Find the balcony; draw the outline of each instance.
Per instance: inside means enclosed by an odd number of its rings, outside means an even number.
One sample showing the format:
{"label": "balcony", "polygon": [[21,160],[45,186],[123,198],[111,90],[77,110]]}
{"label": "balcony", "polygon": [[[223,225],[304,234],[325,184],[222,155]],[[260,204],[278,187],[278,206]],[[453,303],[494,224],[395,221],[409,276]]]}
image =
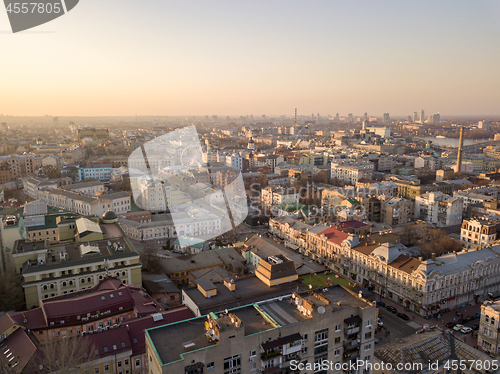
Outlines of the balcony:
{"label": "balcony", "polygon": [[267,353],[268,352],[261,353],[261,359],[264,361],[269,360],[275,357],[281,356],[282,354],[282,352],[280,351],[274,351]]}
{"label": "balcony", "polygon": [[344,334],[346,335],[350,335],[359,333],[360,329],[360,328],[358,325],[357,327],[349,328],[344,329]]}

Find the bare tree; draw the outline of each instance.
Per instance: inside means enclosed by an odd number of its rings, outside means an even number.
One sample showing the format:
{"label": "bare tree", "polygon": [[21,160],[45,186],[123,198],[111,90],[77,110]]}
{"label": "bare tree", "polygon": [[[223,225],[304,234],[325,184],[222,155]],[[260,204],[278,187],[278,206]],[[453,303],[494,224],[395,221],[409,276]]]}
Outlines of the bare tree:
{"label": "bare tree", "polygon": [[21,278],[11,273],[0,273],[0,311],[23,310],[25,305],[24,292],[22,287]]}
{"label": "bare tree", "polygon": [[446,232],[440,229],[433,229],[428,232],[427,238],[420,240],[419,244],[422,254],[423,258],[430,258],[433,252],[438,256],[452,252],[461,250],[461,246],[458,241],[453,239],[446,234]]}
{"label": "bare tree", "polygon": [[39,347],[36,353],[28,363],[24,372],[29,373],[48,373],[67,374],[77,373],[85,366],[96,358],[95,346],[92,342],[92,336],[79,337],[75,336],[73,337],[64,337],[56,341],[50,342]]}
{"label": "bare tree", "polygon": [[157,253],[157,249],[153,248],[147,247],[144,251],[140,256],[140,262],[141,260],[143,269],[152,273],[160,273],[162,269],[161,260]]}

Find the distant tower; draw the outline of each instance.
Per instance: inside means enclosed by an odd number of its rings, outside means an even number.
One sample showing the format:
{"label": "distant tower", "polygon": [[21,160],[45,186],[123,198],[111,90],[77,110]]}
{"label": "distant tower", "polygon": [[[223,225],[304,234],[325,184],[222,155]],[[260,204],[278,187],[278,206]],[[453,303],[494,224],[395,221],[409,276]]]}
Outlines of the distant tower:
{"label": "distant tower", "polygon": [[461,127],[460,130],[459,146],[458,150],[457,163],[457,167],[456,172],[460,172],[461,168],[462,161],[463,143],[464,127]]}
{"label": "distant tower", "polygon": [[425,114],[423,109],[421,109],[420,114],[420,123],[424,123],[425,121]]}
{"label": "distant tower", "polygon": [[366,111],[364,114],[364,120],[367,121],[368,120],[368,116]]}
{"label": "distant tower", "polygon": [[249,144],[248,142],[247,149],[254,151],[255,151],[255,142],[254,142],[252,137],[250,137]]}
{"label": "distant tower", "polygon": [[297,126],[297,108],[295,108],[295,126]]}
{"label": "distant tower", "polygon": [[417,112],[414,112],[413,117],[413,123],[416,123],[418,118],[417,116]]}

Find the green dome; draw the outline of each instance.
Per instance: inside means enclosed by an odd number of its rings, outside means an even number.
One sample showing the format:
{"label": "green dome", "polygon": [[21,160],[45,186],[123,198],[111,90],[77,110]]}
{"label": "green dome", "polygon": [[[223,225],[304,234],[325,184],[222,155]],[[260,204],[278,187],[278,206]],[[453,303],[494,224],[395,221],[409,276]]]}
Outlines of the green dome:
{"label": "green dome", "polygon": [[103,223],[112,223],[117,222],[118,218],[117,214],[115,212],[107,210],[103,215],[102,218]]}

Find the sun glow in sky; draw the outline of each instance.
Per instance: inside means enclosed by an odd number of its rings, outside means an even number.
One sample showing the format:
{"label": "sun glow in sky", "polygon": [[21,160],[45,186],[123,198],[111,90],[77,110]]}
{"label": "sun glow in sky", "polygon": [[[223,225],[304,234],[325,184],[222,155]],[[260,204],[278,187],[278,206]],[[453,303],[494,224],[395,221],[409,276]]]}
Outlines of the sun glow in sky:
{"label": "sun glow in sky", "polygon": [[500,6],[498,1],[355,1],[339,0],[295,1],[291,0],[261,1],[80,0],[79,4],[69,13],[51,22],[27,31],[12,35],[5,10],[0,8],[0,114],[18,115],[93,116],[118,115],[259,115],[292,114],[296,106],[302,113],[374,115],[388,112],[392,115],[409,115],[424,108],[428,114],[439,112],[443,115],[475,115],[500,114]]}

